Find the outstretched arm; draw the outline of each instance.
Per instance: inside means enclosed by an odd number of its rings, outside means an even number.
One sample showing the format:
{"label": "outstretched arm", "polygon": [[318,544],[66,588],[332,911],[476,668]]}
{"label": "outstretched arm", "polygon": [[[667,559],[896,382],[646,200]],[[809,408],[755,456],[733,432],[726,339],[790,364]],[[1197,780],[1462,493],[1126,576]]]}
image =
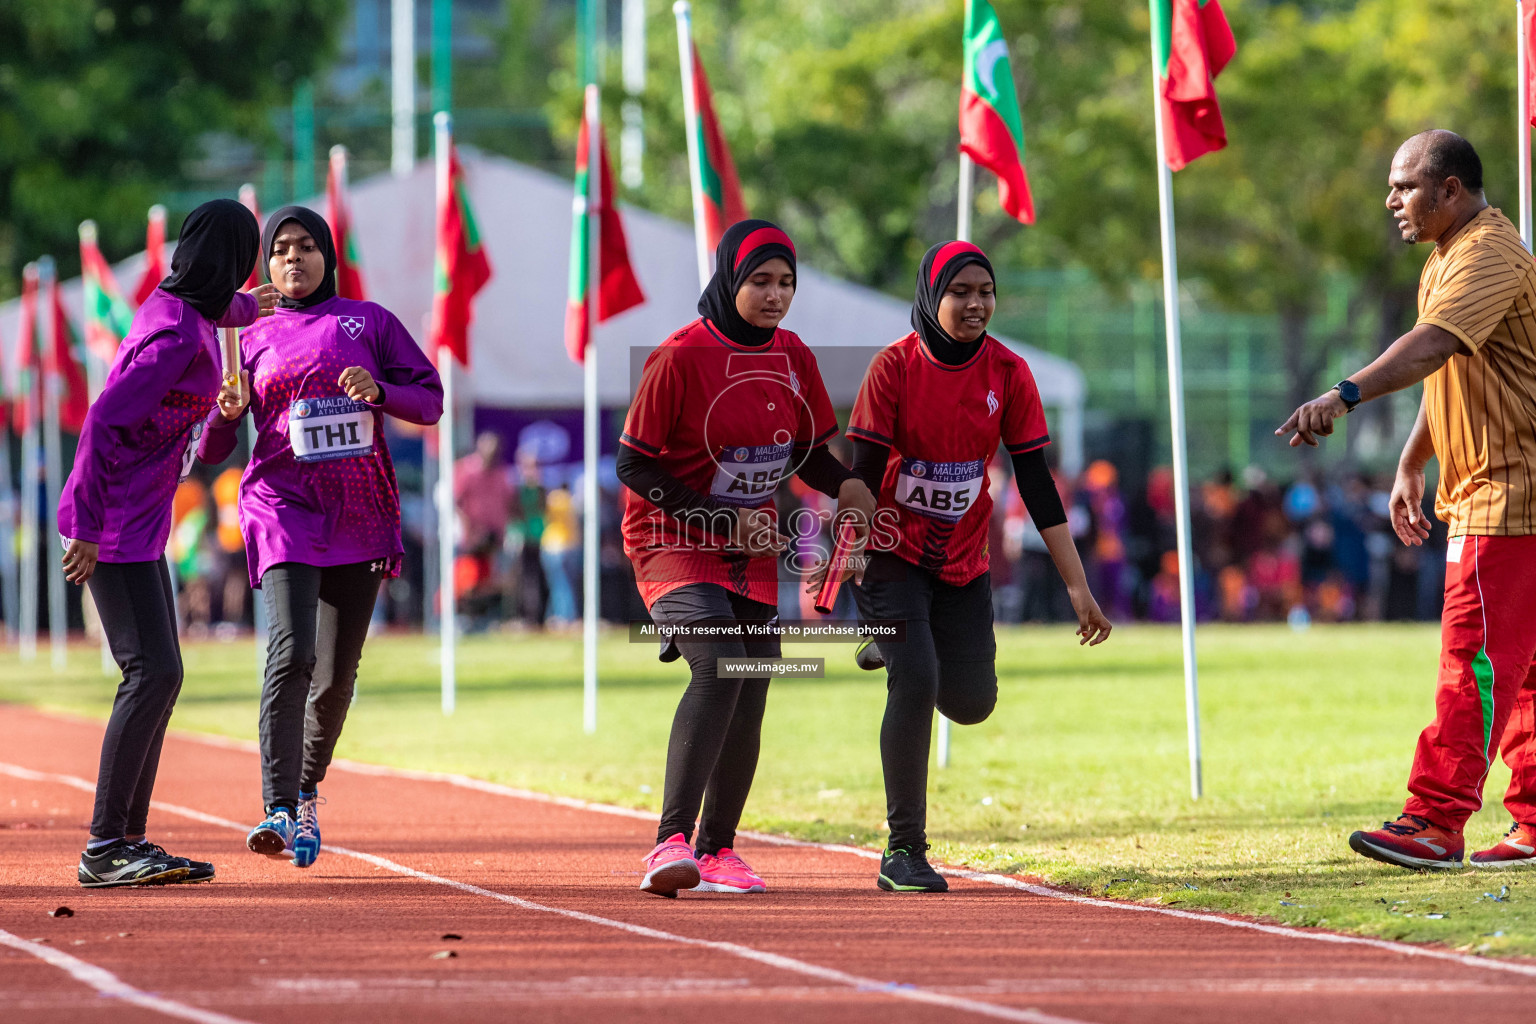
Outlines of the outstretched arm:
{"label": "outstretched arm", "polygon": [[[1421,323],[1397,340],[1370,365],[1348,378],[1360,388],[1362,403],[1403,389],[1421,381],[1440,368],[1452,356],[1466,349],[1463,341],[1451,332],[1433,324]],[[1317,448],[1316,435],[1331,435],[1334,421],[1349,411],[1335,388],[1297,409],[1274,433],[1279,436],[1295,431],[1288,444],[1296,448],[1304,443]]]}

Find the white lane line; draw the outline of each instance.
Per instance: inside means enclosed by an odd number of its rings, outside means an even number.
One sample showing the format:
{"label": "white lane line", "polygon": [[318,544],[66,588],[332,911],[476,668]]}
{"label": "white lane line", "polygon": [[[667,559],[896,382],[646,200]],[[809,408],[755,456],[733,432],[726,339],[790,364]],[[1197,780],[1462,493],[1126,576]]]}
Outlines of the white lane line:
{"label": "white lane line", "polygon": [[[1222,915],[1218,912],[1199,913],[1155,906],[1093,898],[999,874],[935,865],[941,874],[1031,893],[1041,897],[1117,910],[1160,915],[1294,939],[1369,947],[1408,956],[1440,960],[1484,969],[1536,977],[1536,965],[1474,956],[1401,942],[1269,924]],[[460,774],[395,768],[337,758],[331,767],[358,774],[440,783],[494,795],[651,822],[659,820],[655,813],[503,785]],[[848,845],[815,842],[744,830],[738,835],[771,845],[806,848],[876,860],[882,855],[877,851]],[[247,751],[259,749],[250,741],[190,732],[177,732],[178,737],[212,746]]]}
{"label": "white lane line", "polygon": [[0,928],[0,946],[8,946],[63,970],[76,980],[92,988],[100,995],[177,1018],[207,1024],[250,1024],[252,1023],[214,1011],[201,1009],[137,989],[105,969],[43,944],[23,939]]}
{"label": "white lane line", "polygon": [[[1536,977],[1536,965],[1468,955],[1405,943],[1264,923],[1225,916],[1217,912],[1199,913],[1141,904],[1097,899],[999,874],[935,865],[941,874],[1022,891],[1046,898],[1117,910],[1160,915],[1294,939],[1370,947],[1404,955],[1434,959],[1480,968]],[[339,759],[332,766],[359,774],[444,783],[485,793],[611,815],[655,822],[658,816],[649,812],[511,787],[459,774],[393,768]],[[806,848],[876,860],[882,856],[878,851],[841,844],[821,843],[744,830],[739,835],[770,845]],[[213,745],[244,748],[247,742],[182,734]]]}
{"label": "white lane line", "polygon": [[[1022,891],[1041,897],[1110,909],[1160,915],[1294,939],[1368,947],[1409,956],[1422,957],[1486,969],[1536,977],[1536,965],[1474,956],[1400,942],[1271,924],[1224,916],[1217,912],[1200,913],[1150,905],[1097,899],[1003,875],[935,864],[940,874]],[[459,774],[394,768],[338,759],[331,766],[359,774],[443,783],[480,792],[610,815],[655,822],[658,816],[649,812],[507,786]],[[813,849],[879,861],[881,852],[842,844],[821,843],[744,830],[739,835],[765,844]],[[239,749],[256,749],[256,745],[244,741],[186,733],[180,735],[213,745]]]}
{"label": "white lane line", "polygon": [[[1086,1022],[1025,1009],[1018,1009],[919,988],[906,984],[867,978],[731,942],[695,938],[565,908],[550,906],[430,873],[423,872],[380,856],[329,844],[326,851],[356,859],[394,873],[484,897],[525,910],[554,915],[655,940],[711,950],[854,989],[999,1019],[1034,1024],[1082,1024]],[[0,773],[31,781],[58,783],[94,794],[94,784],[82,778],[56,773],[42,772],[0,762]],[[152,801],[152,808],[245,834],[247,825],[190,808],[161,801]],[[224,1024],[232,1018],[207,1018]]]}

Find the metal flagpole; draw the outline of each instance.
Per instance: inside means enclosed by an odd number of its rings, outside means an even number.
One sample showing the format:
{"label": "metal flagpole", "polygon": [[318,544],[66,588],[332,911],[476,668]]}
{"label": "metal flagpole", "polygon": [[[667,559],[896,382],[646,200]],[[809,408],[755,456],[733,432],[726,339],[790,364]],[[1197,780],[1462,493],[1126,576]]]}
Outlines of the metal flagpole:
{"label": "metal flagpole", "polygon": [[[972,231],[974,172],[974,162],[968,154],[961,152],[959,160],[959,171],[957,213],[957,240],[970,242]],[[940,712],[938,716],[936,757],[938,768],[948,767],[951,742],[951,721]]]}
{"label": "metal flagpole", "polygon": [[[455,356],[447,346],[439,346],[436,358],[443,388],[443,414],[438,425],[438,481],[436,490],[439,561],[441,689],[442,710],[445,715],[453,715],[456,704],[456,600],[454,566],[454,539],[456,520],[454,505],[454,428],[455,412],[453,383]],[[452,117],[447,111],[440,111],[434,115],[435,131],[437,203],[439,209],[449,200]]]}
{"label": "metal flagpole", "polygon": [[1530,41],[1527,37],[1522,0],[1516,0],[1517,28],[1517,104],[1519,120],[1518,148],[1519,230],[1527,249],[1532,249],[1532,183],[1530,85],[1528,70]]}
{"label": "metal flagpole", "polygon": [[622,108],[623,130],[621,145],[622,179],[627,188],[638,189],[644,185],[644,123],[641,102],[646,86],[647,57],[645,0],[624,0],[622,11],[622,75],[626,98]]}
{"label": "metal flagpole", "polygon": [[597,654],[600,601],[600,541],[599,430],[598,353],[595,337],[598,324],[601,281],[600,224],[603,162],[601,148],[601,114],[599,86],[591,82],[586,89],[586,116],[588,137],[587,227],[588,234],[587,345],[583,355],[584,389],[584,431],[583,512],[584,584],[583,595],[584,655],[583,728],[588,735],[597,729],[597,695],[598,677]]}
{"label": "metal flagpole", "polygon": [[703,154],[700,146],[699,113],[696,102],[691,31],[691,4],[686,0],[677,0],[673,7],[677,25],[685,118],[685,130],[688,150],[697,260],[701,290],[707,286],[711,276],[709,243],[707,235],[702,177]]}
{"label": "metal flagpole", "polygon": [[[34,318],[31,336],[19,338],[18,344],[32,346],[26,357],[29,369],[25,395],[21,398],[26,404],[26,421],[22,440],[21,457],[22,465],[20,481],[21,523],[18,614],[20,658],[27,663],[35,660],[37,647],[38,587],[38,506],[40,501],[39,448],[37,417],[40,403],[39,354],[36,350],[37,325]],[[38,271],[36,263],[28,263],[23,272],[36,290]],[[35,291],[35,308],[40,307],[42,297]]]}
{"label": "metal flagpole", "polygon": [[[41,542],[42,551],[52,553],[58,535],[58,506],[62,485],[62,440],[59,414],[62,392],[60,369],[58,365],[58,323],[54,313],[57,283],[55,265],[52,257],[44,256],[38,260],[39,280],[38,300],[43,352],[44,471],[46,487],[46,536]],[[51,664],[55,670],[63,670],[67,663],[67,619],[65,581],[59,568],[47,557],[49,629]]]}
{"label": "metal flagpole", "polygon": [[[89,399],[93,405],[104,386],[105,377],[111,368],[88,348],[84,355]],[[100,631],[100,654],[101,668],[104,675],[115,675],[118,669],[110,648],[104,628],[101,627],[97,616],[97,626]],[[82,243],[93,244],[97,241],[97,226],[93,220],[84,220],[79,226],[79,236]],[[90,601],[82,594],[82,614],[88,621],[94,613]],[[91,310],[87,308],[82,310],[85,322],[89,322]]]}
{"label": "metal flagpole", "polygon": [[17,505],[13,480],[11,452],[11,420],[8,413],[0,427],[0,597],[4,603],[6,640],[15,643],[19,637],[18,605],[19,583],[17,578],[16,537],[16,519]]}
{"label": "metal flagpole", "polygon": [[415,0],[392,0],[391,43],[392,105],[391,170],[395,177],[406,177],[413,171],[416,150],[415,108],[416,86],[415,45]]}
{"label": "metal flagpole", "polygon": [[1152,71],[1160,211],[1172,452],[1175,491],[1177,540],[1188,747],[1192,798],[1199,799],[1203,791],[1196,654],[1188,471],[1181,346],[1179,298],[1171,171],[1167,162],[1156,44],[1154,37]]}

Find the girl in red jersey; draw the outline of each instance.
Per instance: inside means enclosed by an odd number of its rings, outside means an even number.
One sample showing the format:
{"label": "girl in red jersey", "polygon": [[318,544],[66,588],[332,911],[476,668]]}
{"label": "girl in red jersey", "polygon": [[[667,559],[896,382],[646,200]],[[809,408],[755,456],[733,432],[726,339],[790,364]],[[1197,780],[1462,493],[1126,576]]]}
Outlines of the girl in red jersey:
{"label": "girl in red jersey", "polygon": [[862,666],[888,668],[888,699],[880,737],[890,835],[877,881],[882,889],[901,892],[943,892],[948,885],[926,860],[926,782],[934,707],[959,724],[977,724],[991,715],[997,695],[987,532],[992,506],[986,469],[1001,442],[1012,458],[1018,489],[1061,574],[1079,620],[1081,643],[1095,645],[1107,638],[1112,628],[1089,590],[1043,450],[1050,441],[1035,381],[1024,360],[984,333],[995,307],[995,274],[981,249],[958,240],[930,248],[920,267],[912,318],[914,332],[881,351],[873,361],[860,390],[847,432],[854,445],[854,472],[880,495],[870,556],[855,594],[863,618],[906,622],[905,640],[860,653]]}
{"label": "girl in red jersey", "polygon": [[[778,636],[731,635],[738,629],[775,622],[778,579],[776,556],[784,547],[771,497],[781,481],[792,475],[838,500],[839,514],[852,510],[866,526],[875,504],[870,490],[828,452],[826,444],[838,427],[814,356],[795,334],[778,328],[794,297],[795,250],[787,234],[767,221],[749,220],[731,226],[719,243],[715,273],[699,302],[700,317],[668,338],[648,358],[622,433],[617,475],[626,486],[623,538],[643,600],[666,639],[661,660],[687,659],[693,673],[672,724],[658,844],[646,857],[642,891],[670,897],[686,887],[719,892],[764,892],[764,882],[731,848],[755,772],[768,678],[720,678],[716,664],[720,658],[778,658]],[[688,845],[703,802],[696,849]],[[707,625],[723,630],[712,637],[699,636]]]}

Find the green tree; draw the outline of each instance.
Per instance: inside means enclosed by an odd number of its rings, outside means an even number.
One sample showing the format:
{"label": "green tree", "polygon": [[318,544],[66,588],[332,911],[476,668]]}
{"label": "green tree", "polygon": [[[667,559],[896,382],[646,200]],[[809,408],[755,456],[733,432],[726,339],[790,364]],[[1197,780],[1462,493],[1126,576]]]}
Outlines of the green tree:
{"label": "green tree", "polygon": [[65,274],[78,268],[76,225],[87,216],[97,220],[107,253],[127,251],[141,243],[146,208],[188,179],[187,166],[216,134],[260,142],[271,139],[270,109],[288,103],[294,83],[311,74],[331,52],[337,7],[327,0],[9,0],[0,6],[0,294],[15,294],[21,264],[43,253],[53,253]]}

